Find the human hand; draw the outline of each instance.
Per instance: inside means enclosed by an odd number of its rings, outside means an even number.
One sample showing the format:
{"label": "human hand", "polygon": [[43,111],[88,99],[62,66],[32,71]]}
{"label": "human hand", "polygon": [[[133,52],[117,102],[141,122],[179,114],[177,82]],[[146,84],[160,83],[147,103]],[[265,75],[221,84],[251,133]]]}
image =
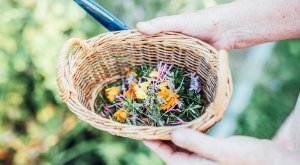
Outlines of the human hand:
{"label": "human hand", "polygon": [[160,17],[154,19],[146,22],[139,22],[137,25],[137,29],[142,33],[148,35],[152,35],[160,32],[167,31],[179,32],[202,40],[210,44],[219,50],[228,50],[249,47],[261,43],[300,37],[300,4],[298,0],[254,0],[250,1],[244,0],[240,0],[230,3],[221,5],[196,12],[183,14],[179,15]]}
{"label": "human hand", "polygon": [[298,164],[300,160],[300,152],[286,150],[273,142],[268,140],[261,140],[249,137],[238,136],[222,139],[210,137],[202,133],[189,129],[178,129],[173,132],[171,141],[177,146],[183,148],[183,149],[179,149],[162,141],[144,141],[144,144],[154,152],[168,164],[172,165],[199,164],[242,164],[246,165],[259,164],[287,164],[289,165]]}

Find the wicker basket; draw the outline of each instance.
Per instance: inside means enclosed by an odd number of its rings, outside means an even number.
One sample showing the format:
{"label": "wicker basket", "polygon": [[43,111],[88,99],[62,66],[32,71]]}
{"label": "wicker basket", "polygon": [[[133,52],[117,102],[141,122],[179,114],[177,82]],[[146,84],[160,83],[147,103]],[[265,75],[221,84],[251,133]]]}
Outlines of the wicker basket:
{"label": "wicker basket", "polygon": [[[222,118],[224,112],[227,107],[232,95],[232,82],[231,75],[228,64],[228,54],[224,51],[217,52],[213,47],[197,39],[173,32],[166,32],[158,34],[154,36],[145,36],[134,30],[126,31],[108,32],[86,40],[72,38],[66,42],[58,58],[57,69],[57,81],[62,100],[66,103],[71,111],[77,115],[80,119],[101,130],[106,131],[114,135],[122,136],[136,139],[169,140],[172,130],[181,127],[186,127],[201,131],[205,131],[212,126]],[[160,60],[183,68],[189,72],[196,72],[201,78],[201,84],[205,97],[209,104],[202,116],[186,124],[175,126],[154,127],[150,126],[136,126],[119,123],[102,117],[94,112],[95,108],[95,99],[104,86],[121,78],[125,73],[127,68],[134,68],[143,64],[146,64],[155,66]],[[71,51],[70,50],[73,46],[77,47]]]}

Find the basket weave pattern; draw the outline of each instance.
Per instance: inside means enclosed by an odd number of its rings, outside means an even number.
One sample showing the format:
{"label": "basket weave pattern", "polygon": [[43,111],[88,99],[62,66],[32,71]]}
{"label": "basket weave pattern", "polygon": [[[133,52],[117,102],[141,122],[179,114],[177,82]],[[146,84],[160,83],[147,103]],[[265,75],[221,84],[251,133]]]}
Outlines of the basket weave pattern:
{"label": "basket weave pattern", "polygon": [[[81,119],[98,129],[120,136],[129,137],[135,139],[152,139],[169,140],[173,129],[181,127],[186,127],[201,131],[205,131],[221,119],[227,107],[232,95],[232,82],[231,75],[228,64],[228,53],[219,53],[211,46],[197,39],[173,32],[166,32],[158,34],[154,36],[145,36],[134,30],[126,30],[128,31],[110,32],[102,34],[87,40],[72,38],[66,42],[59,55],[57,65],[57,81],[62,100],[68,105],[69,109]],[[129,67],[133,69],[144,64],[155,66],[160,61],[171,64],[184,68],[188,72],[195,72],[200,76],[202,89],[208,104],[204,114],[200,117],[186,124],[175,126],[154,127],[150,126],[136,126],[124,124],[106,119],[95,113],[95,99],[104,86],[123,77]],[[72,49],[73,45],[77,47]]]}

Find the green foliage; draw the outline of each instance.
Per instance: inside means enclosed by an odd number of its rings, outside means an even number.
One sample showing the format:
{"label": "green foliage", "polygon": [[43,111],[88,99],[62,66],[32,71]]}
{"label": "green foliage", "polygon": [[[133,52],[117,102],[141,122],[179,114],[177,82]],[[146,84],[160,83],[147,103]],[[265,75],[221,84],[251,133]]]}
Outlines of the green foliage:
{"label": "green foliage", "polygon": [[260,138],[272,138],[281,125],[294,108],[300,89],[300,79],[299,75],[300,61],[300,39],[293,39],[295,40],[290,40],[278,42],[275,48],[274,53],[266,65],[264,72],[259,83],[255,88],[252,98],[245,112],[243,112],[239,118],[238,127],[235,134],[251,135]]}

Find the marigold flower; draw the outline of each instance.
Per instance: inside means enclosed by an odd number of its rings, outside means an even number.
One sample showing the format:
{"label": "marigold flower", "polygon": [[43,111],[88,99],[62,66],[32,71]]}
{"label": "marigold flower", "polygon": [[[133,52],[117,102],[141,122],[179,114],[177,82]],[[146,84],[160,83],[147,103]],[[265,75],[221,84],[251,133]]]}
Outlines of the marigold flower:
{"label": "marigold flower", "polygon": [[155,69],[149,74],[149,77],[153,78],[156,77],[160,77],[159,71],[158,73]]}
{"label": "marigold flower", "polygon": [[178,94],[173,92],[172,90],[167,88],[168,83],[167,82],[163,82],[159,87],[160,91],[158,94],[158,96],[165,100],[167,102],[161,106],[161,110],[167,110],[171,107],[177,104],[178,104],[178,100],[179,96]]}
{"label": "marigold flower", "polygon": [[161,106],[161,110],[167,110],[171,107],[179,103],[178,102],[179,95],[175,93],[175,94],[172,95],[174,96],[169,97],[166,99],[166,103]]}
{"label": "marigold flower", "polygon": [[123,123],[124,122],[125,122],[126,117],[127,119],[128,114],[125,110],[121,108],[122,109],[120,109],[116,112],[114,113],[114,117],[116,117],[118,121]]}
{"label": "marigold flower", "polygon": [[138,76],[136,72],[132,71],[129,69],[126,74],[126,78],[127,76],[128,78],[131,73],[134,77],[137,77]]}
{"label": "marigold flower", "polygon": [[165,88],[167,87],[162,87],[161,89],[160,87],[160,92],[158,93],[158,97],[159,95],[162,99],[166,100],[172,92],[172,90],[170,89]]}
{"label": "marigold flower", "polygon": [[125,93],[126,98],[131,97],[132,100],[133,98],[133,100],[137,98],[135,93],[134,86],[137,86],[137,83],[135,82],[131,82],[130,87]]}
{"label": "marigold flower", "polygon": [[109,100],[110,102],[114,102],[115,99],[118,94],[119,96],[120,90],[118,87],[111,87],[106,89],[105,90],[106,96]]}

